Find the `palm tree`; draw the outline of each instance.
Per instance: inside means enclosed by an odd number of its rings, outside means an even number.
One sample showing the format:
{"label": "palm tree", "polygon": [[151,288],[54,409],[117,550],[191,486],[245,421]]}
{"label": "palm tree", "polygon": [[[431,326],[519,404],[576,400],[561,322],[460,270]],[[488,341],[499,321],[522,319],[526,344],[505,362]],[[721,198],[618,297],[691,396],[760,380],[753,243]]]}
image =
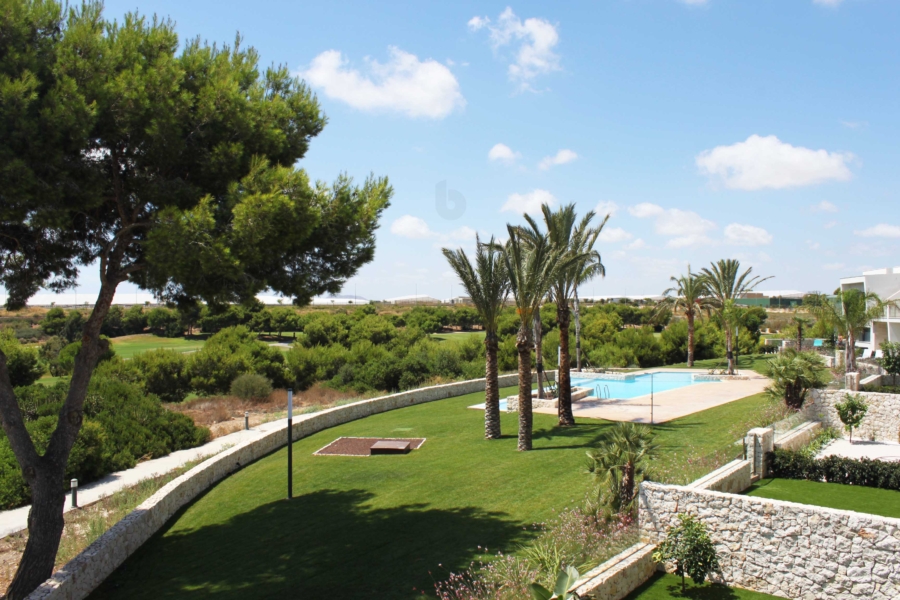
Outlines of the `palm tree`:
{"label": "palm tree", "polygon": [[509,239],[500,252],[506,268],[510,291],[514,300],[520,324],[516,339],[518,358],[518,407],[519,417],[518,450],[526,451],[532,448],[532,373],[531,369],[532,331],[534,315],[546,295],[560,265],[559,256],[553,252],[546,237],[527,237],[521,228],[507,224]]}
{"label": "palm tree", "polygon": [[608,220],[609,214],[596,228],[590,225],[596,214],[591,210],[578,222],[575,210],[575,204],[569,204],[553,212],[548,204],[541,206],[546,233],[542,233],[539,225],[530,215],[524,215],[530,227],[528,234],[529,239],[547,238],[552,250],[567,261],[568,266],[558,270],[550,288],[550,296],[557,306],[557,319],[560,337],[560,356],[557,379],[558,397],[558,417],[560,426],[573,426],[575,422],[572,410],[571,392],[569,332],[571,317],[569,303],[578,285],[606,272],[600,256],[594,248],[597,238]]}
{"label": "palm tree", "polygon": [[751,276],[753,267],[748,268],[740,274],[740,262],[735,259],[721,259],[700,271],[710,306],[715,310],[725,330],[726,352],[728,363],[728,374],[735,374],[735,365],[733,347],[733,333],[731,326],[730,318],[733,313],[730,309],[734,301],[752,290],[758,285],[772,277]]}
{"label": "palm tree", "polygon": [[835,302],[822,295],[811,295],[807,297],[807,302],[813,314],[818,318],[823,320],[840,334],[846,338],[845,361],[848,373],[857,371],[855,349],[856,340],[862,336],[865,328],[873,319],[883,316],[886,308],[895,303],[882,301],[878,295],[872,292],[865,292],[852,288],[838,292]]}
{"label": "palm tree", "polygon": [[464,250],[441,249],[444,255],[464,287],[481,319],[485,334],[486,367],[485,410],[485,439],[499,439],[501,435],[497,354],[498,350],[498,320],[509,292],[509,282],[506,269],[493,238],[486,244],[480,243],[480,238],[476,236],[475,264],[474,268]]}
{"label": "palm tree", "polygon": [[669,279],[675,284],[663,292],[664,298],[660,305],[660,309],[667,308],[673,311],[681,311],[685,316],[688,328],[687,367],[694,367],[695,343],[695,319],[704,313],[709,314],[711,307],[710,300],[707,294],[703,279],[700,275],[691,272],[690,265],[688,265],[687,274],[678,276],[673,276]]}
{"label": "palm tree", "polygon": [[813,325],[813,321],[807,317],[802,316],[798,309],[792,317],[792,320],[795,324],[797,328],[797,348],[798,352],[802,351],[802,345],[804,329]]}
{"label": "palm tree", "polygon": [[631,422],[619,422],[604,433],[600,440],[598,447],[587,452],[588,460],[588,471],[594,475],[598,496],[603,498],[603,503],[612,513],[632,510],[635,497],[635,488],[639,478],[646,473],[649,462],[655,458],[659,447],[654,441],[655,435],[649,427]]}

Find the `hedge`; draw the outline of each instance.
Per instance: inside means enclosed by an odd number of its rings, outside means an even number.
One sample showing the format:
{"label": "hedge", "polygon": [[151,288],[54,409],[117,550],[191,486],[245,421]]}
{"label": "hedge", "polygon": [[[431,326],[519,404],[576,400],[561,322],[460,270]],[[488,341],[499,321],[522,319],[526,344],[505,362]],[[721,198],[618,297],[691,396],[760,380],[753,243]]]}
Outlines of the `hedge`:
{"label": "hedge", "polygon": [[830,456],[820,459],[810,457],[800,452],[781,450],[776,450],[767,456],[770,472],[775,478],[795,479],[863,486],[900,491],[900,463],[866,459],[853,459],[837,456]]}

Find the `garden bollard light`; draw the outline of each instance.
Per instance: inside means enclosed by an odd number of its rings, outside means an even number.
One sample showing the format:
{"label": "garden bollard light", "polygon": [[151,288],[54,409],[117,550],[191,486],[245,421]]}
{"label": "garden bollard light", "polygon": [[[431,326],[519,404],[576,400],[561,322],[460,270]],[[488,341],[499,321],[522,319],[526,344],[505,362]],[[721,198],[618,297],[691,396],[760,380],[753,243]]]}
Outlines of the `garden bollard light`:
{"label": "garden bollard light", "polygon": [[244,428],[245,430],[249,430],[249,411],[245,411],[244,418]]}
{"label": "garden bollard light", "polygon": [[70,483],[71,489],[71,504],[72,508],[78,508],[77,499],[78,479],[71,479]]}

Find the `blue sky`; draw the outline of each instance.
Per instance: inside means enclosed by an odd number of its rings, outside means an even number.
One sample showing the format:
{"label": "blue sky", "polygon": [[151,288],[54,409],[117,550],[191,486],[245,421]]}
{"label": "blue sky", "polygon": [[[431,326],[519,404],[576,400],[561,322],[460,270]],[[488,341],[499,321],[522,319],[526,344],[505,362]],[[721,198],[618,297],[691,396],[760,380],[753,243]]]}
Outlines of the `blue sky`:
{"label": "blue sky", "polygon": [[[900,215],[896,208],[898,183],[900,3],[893,0],[608,0],[572,3],[279,2],[106,0],[107,16],[120,16],[129,10],[172,17],[181,36],[231,43],[237,31],[260,52],[262,64],[284,63],[312,84],[330,121],[300,164],[314,177],[331,181],[342,170],[361,180],[370,172],[390,177],[396,193],[378,234],[376,258],[344,290],[374,299],[417,293],[443,298],[460,291],[439,252],[442,245],[474,247],[474,233],[503,235],[506,225],[544,200],[613,213],[600,246],[608,276],[582,289],[582,294],[657,294],[667,287],[669,276],[722,257],[735,257],[772,279],[764,289],[833,290],[839,278],[870,268],[900,265]],[[442,181],[466,199],[462,215],[436,207],[435,188]],[[79,294],[95,291],[97,278],[93,271],[83,273]]]}

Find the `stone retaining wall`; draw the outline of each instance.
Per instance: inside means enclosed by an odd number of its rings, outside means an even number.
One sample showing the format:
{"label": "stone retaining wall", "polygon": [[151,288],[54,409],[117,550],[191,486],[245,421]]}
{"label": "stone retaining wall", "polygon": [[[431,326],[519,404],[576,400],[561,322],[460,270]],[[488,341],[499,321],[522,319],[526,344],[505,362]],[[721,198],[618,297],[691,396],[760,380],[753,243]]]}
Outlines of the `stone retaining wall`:
{"label": "stone retaining wall", "polygon": [[776,434],[773,446],[777,449],[796,451],[801,449],[811,442],[823,428],[822,423],[818,421],[807,421],[782,434]]}
{"label": "stone retaining wall", "polygon": [[[287,427],[285,418],[278,428],[263,436],[243,443],[215,455],[166,485],[109,530],[28,596],[28,600],[82,600],[169,520],[179,509],[216,483],[246,465],[286,445]],[[295,440],[341,424],[391,410],[481,391],[485,389],[485,379],[480,379],[424,388],[357,402],[295,418],[292,431]],[[517,374],[499,376],[500,387],[515,385],[518,380]]]}
{"label": "stone retaining wall", "polygon": [[688,485],[687,488],[708,490],[729,493],[740,493],[747,489],[751,486],[752,466],[750,461],[738,459],[731,462]]}
{"label": "stone retaining wall", "polygon": [[[870,392],[855,392],[862,396],[868,405],[868,412],[859,428],[854,430],[855,438],[858,434],[859,439],[896,442],[900,439],[900,394],[889,394]],[[815,389],[810,391],[803,410],[808,419],[821,421],[824,426],[841,430],[845,429],[834,407],[836,403],[843,401],[846,390]]]}
{"label": "stone retaining wall", "polygon": [[722,568],[722,580],[727,584],[788,598],[818,599],[865,598],[872,600],[888,600],[900,597],[900,520],[787,502],[644,482],[641,486],[639,502],[639,524],[642,542],[653,544],[663,541],[668,528],[677,523],[676,515],[681,512],[693,514],[704,522],[715,545]]}
{"label": "stone retaining wall", "polygon": [[650,578],[657,569],[657,564],[651,559],[655,546],[650,544],[638,543],[588,572],[576,583],[575,590],[579,598],[598,600],[620,600],[637,588]]}

